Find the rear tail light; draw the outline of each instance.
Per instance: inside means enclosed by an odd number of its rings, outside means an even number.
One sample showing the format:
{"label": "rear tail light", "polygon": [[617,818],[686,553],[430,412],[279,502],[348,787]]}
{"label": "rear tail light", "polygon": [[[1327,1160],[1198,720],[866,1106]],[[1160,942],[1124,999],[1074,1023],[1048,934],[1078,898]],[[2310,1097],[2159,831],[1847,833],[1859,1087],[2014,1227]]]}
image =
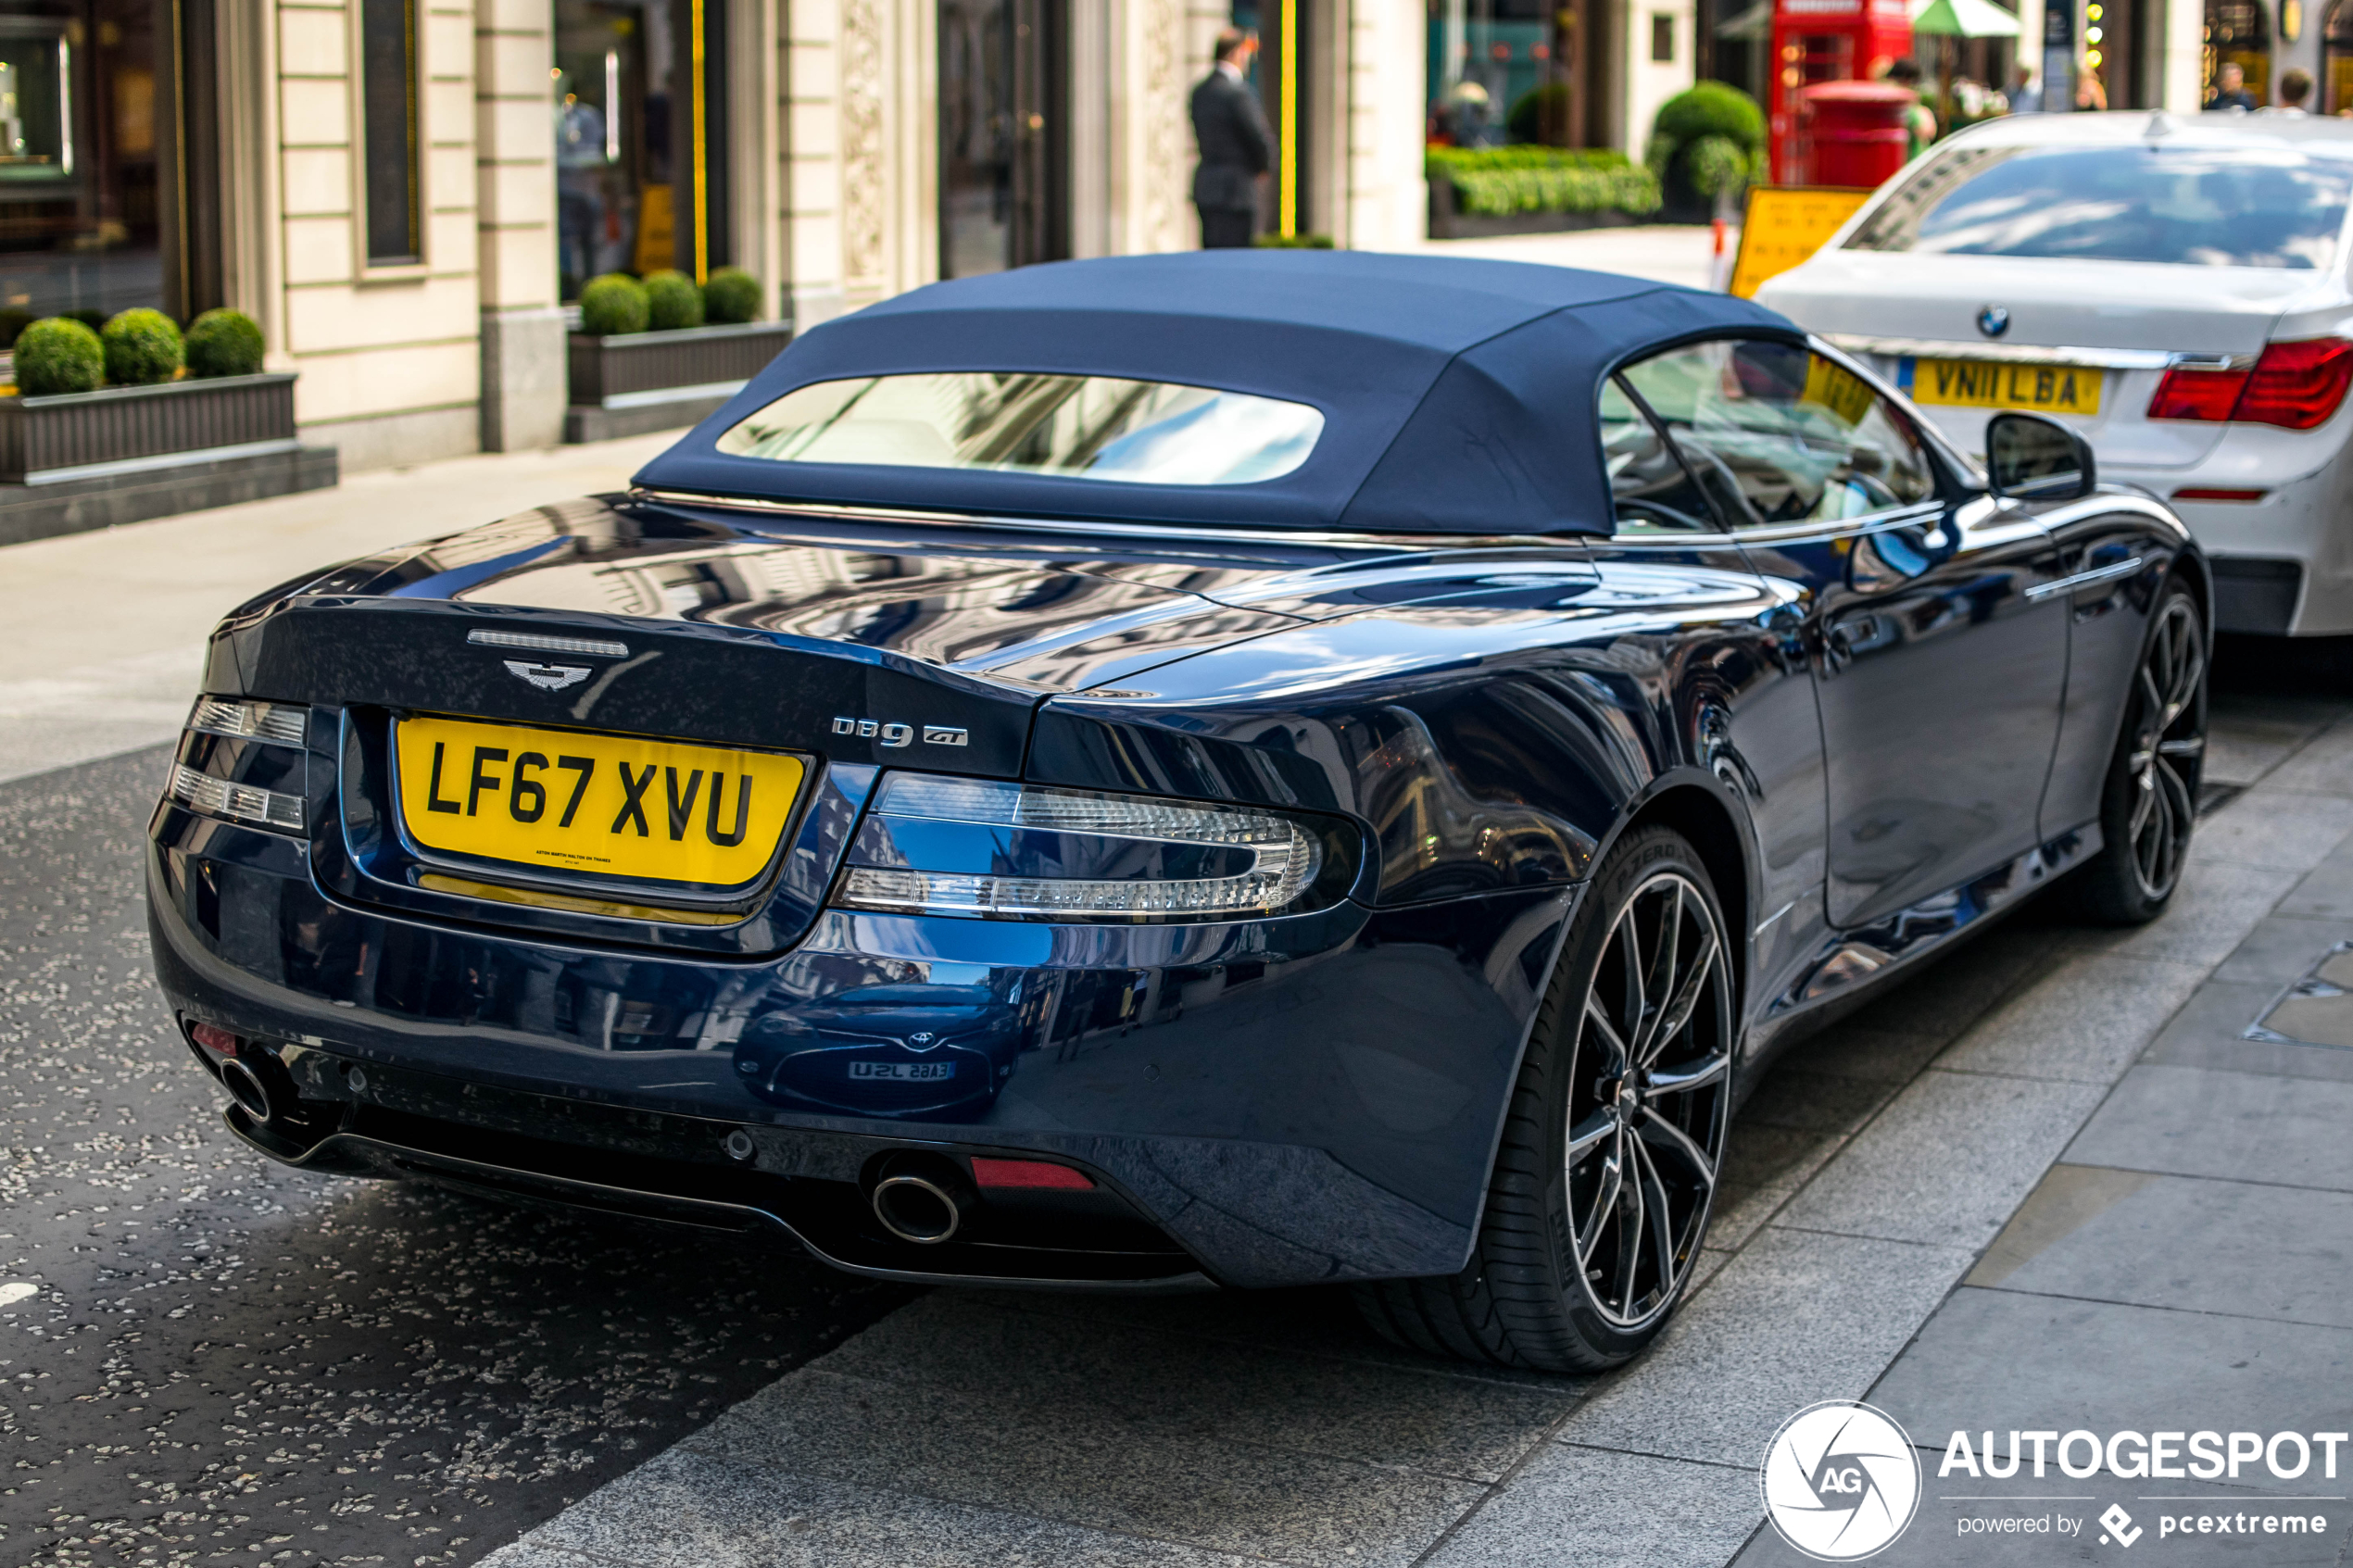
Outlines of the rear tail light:
{"label": "rear tail light", "polygon": [[298,832],[306,826],[305,797],[307,763],[304,749],[309,710],[298,705],[241,701],[208,696],[198,698],[186,721],[179,759],[168,770],[165,797],[198,813],[267,828]]}
{"label": "rear tail light", "polygon": [[1335,859],[1344,858],[1328,831],[1273,810],[912,773],[888,775],[852,848],[837,905],[856,909],[1000,918],[1202,920],[1268,915],[1298,905]]}
{"label": "rear tail light", "polygon": [[2353,380],[2353,343],[2334,337],[2271,343],[2250,370],[2169,369],[2152,399],[2147,414],[2151,420],[2256,422],[2301,431],[2317,427],[2334,414]]}
{"label": "rear tail light", "polygon": [[2326,421],[2338,408],[2353,378],[2353,344],[2334,337],[2269,344],[2249,377],[2232,417],[2236,420],[2265,423],[2296,430],[2311,429]]}
{"label": "rear tail light", "polygon": [[975,1156],[971,1160],[975,1185],[982,1189],[1092,1190],[1095,1185],[1085,1173],[1068,1166],[1047,1161],[982,1157]]}
{"label": "rear tail light", "polygon": [[198,772],[182,765],[173,765],[166,792],[170,798],[204,814],[275,828],[299,830],[305,825],[304,806],[300,796],[235,784]]}
{"label": "rear tail light", "polygon": [[2146,416],[2152,420],[2222,421],[2230,420],[2250,373],[2246,370],[2188,370],[2178,367],[2167,370],[2152,400]]}

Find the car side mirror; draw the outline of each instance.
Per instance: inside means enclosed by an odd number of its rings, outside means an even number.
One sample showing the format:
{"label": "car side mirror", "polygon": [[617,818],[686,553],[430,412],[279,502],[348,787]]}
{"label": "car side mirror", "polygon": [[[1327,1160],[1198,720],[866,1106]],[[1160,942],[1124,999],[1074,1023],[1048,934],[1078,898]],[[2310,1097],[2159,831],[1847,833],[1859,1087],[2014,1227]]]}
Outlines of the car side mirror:
{"label": "car side mirror", "polygon": [[2095,483],[2095,461],[2090,445],[2080,433],[2052,420],[2026,413],[2006,412],[1992,417],[1986,428],[1986,450],[1991,489],[1995,495],[2025,500],[2052,501],[2074,499],[2091,493]]}

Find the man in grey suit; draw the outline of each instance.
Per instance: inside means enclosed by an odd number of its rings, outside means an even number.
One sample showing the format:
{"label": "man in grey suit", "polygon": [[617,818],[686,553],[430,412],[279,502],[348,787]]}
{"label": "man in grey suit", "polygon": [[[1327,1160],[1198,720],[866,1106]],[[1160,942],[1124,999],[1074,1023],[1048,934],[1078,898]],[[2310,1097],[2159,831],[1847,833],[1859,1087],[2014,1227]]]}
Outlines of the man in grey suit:
{"label": "man in grey suit", "polygon": [[1252,34],[1229,27],[1217,35],[1212,72],[1191,92],[1190,111],[1201,159],[1193,180],[1193,198],[1200,215],[1203,248],[1248,247],[1252,244],[1258,218],[1258,183],[1271,168],[1275,144],[1257,96],[1244,78],[1257,42]]}

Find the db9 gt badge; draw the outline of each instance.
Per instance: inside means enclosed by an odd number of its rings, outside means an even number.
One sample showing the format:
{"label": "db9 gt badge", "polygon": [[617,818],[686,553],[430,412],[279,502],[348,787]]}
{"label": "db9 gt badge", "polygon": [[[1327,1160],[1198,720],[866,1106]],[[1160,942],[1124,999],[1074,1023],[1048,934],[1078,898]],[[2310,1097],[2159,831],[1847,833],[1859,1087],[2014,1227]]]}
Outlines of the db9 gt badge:
{"label": "db9 gt badge", "polygon": [[1998,338],[2006,332],[2010,323],[2010,312],[2005,307],[1990,304],[1983,307],[1978,314],[1977,324],[1982,333],[1990,338]]}
{"label": "db9 gt badge", "polygon": [[1767,1513],[1784,1540],[1803,1555],[1823,1562],[1850,1562],[1870,1557],[1899,1537],[1912,1521],[1921,1492],[1921,1469],[1906,1433],[1892,1419],[1871,1406],[1846,1400],[1827,1400],[1809,1407],[1787,1421],[1769,1444],[1760,1475]]}
{"label": "db9 gt badge", "polygon": [[[915,726],[903,722],[882,722],[872,720],[843,716],[832,719],[830,731],[837,735],[874,739],[886,747],[901,747],[911,745],[915,738]],[[925,744],[964,747],[969,742],[967,730],[961,727],[923,724],[921,737]]]}
{"label": "db9 gt badge", "polygon": [[593,671],[586,667],[565,666],[512,659],[501,661],[508,671],[535,687],[546,691],[560,691],[587,679]]}

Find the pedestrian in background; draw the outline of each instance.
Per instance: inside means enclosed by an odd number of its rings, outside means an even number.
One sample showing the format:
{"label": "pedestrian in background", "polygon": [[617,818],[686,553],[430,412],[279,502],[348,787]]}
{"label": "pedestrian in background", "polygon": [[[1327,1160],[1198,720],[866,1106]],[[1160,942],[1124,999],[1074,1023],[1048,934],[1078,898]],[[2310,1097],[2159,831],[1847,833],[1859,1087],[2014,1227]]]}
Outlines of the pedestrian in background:
{"label": "pedestrian in background", "polygon": [[2251,95],[2245,91],[2244,70],[2237,64],[2224,63],[2218,71],[2216,91],[2203,107],[2208,112],[2233,110],[2251,112],[2258,107]]}
{"label": "pedestrian in background", "polygon": [[1244,79],[1257,43],[1254,34],[1229,27],[1216,36],[1212,72],[1192,91],[1190,111],[1200,158],[1193,181],[1193,199],[1200,215],[1202,248],[1243,248],[1252,245],[1258,221],[1259,183],[1272,165],[1273,138],[1258,99]]}
{"label": "pedestrian in background", "polygon": [[2033,114],[2043,112],[2042,90],[2034,84],[2034,74],[2031,67],[2021,62],[2013,68],[2011,87],[2006,96],[2009,112],[2013,114]]}
{"label": "pedestrian in background", "polygon": [[1917,62],[1906,56],[1892,62],[1887,72],[1887,81],[1912,92],[1914,101],[1903,109],[1903,123],[1907,138],[1906,161],[1917,157],[1934,142],[1939,132],[1936,114],[1918,96],[1922,74]]}
{"label": "pedestrian in background", "polygon": [[2278,86],[2279,105],[2275,113],[2301,117],[2308,113],[2308,103],[2313,85],[2313,78],[2300,68],[2293,68],[2283,73]]}

